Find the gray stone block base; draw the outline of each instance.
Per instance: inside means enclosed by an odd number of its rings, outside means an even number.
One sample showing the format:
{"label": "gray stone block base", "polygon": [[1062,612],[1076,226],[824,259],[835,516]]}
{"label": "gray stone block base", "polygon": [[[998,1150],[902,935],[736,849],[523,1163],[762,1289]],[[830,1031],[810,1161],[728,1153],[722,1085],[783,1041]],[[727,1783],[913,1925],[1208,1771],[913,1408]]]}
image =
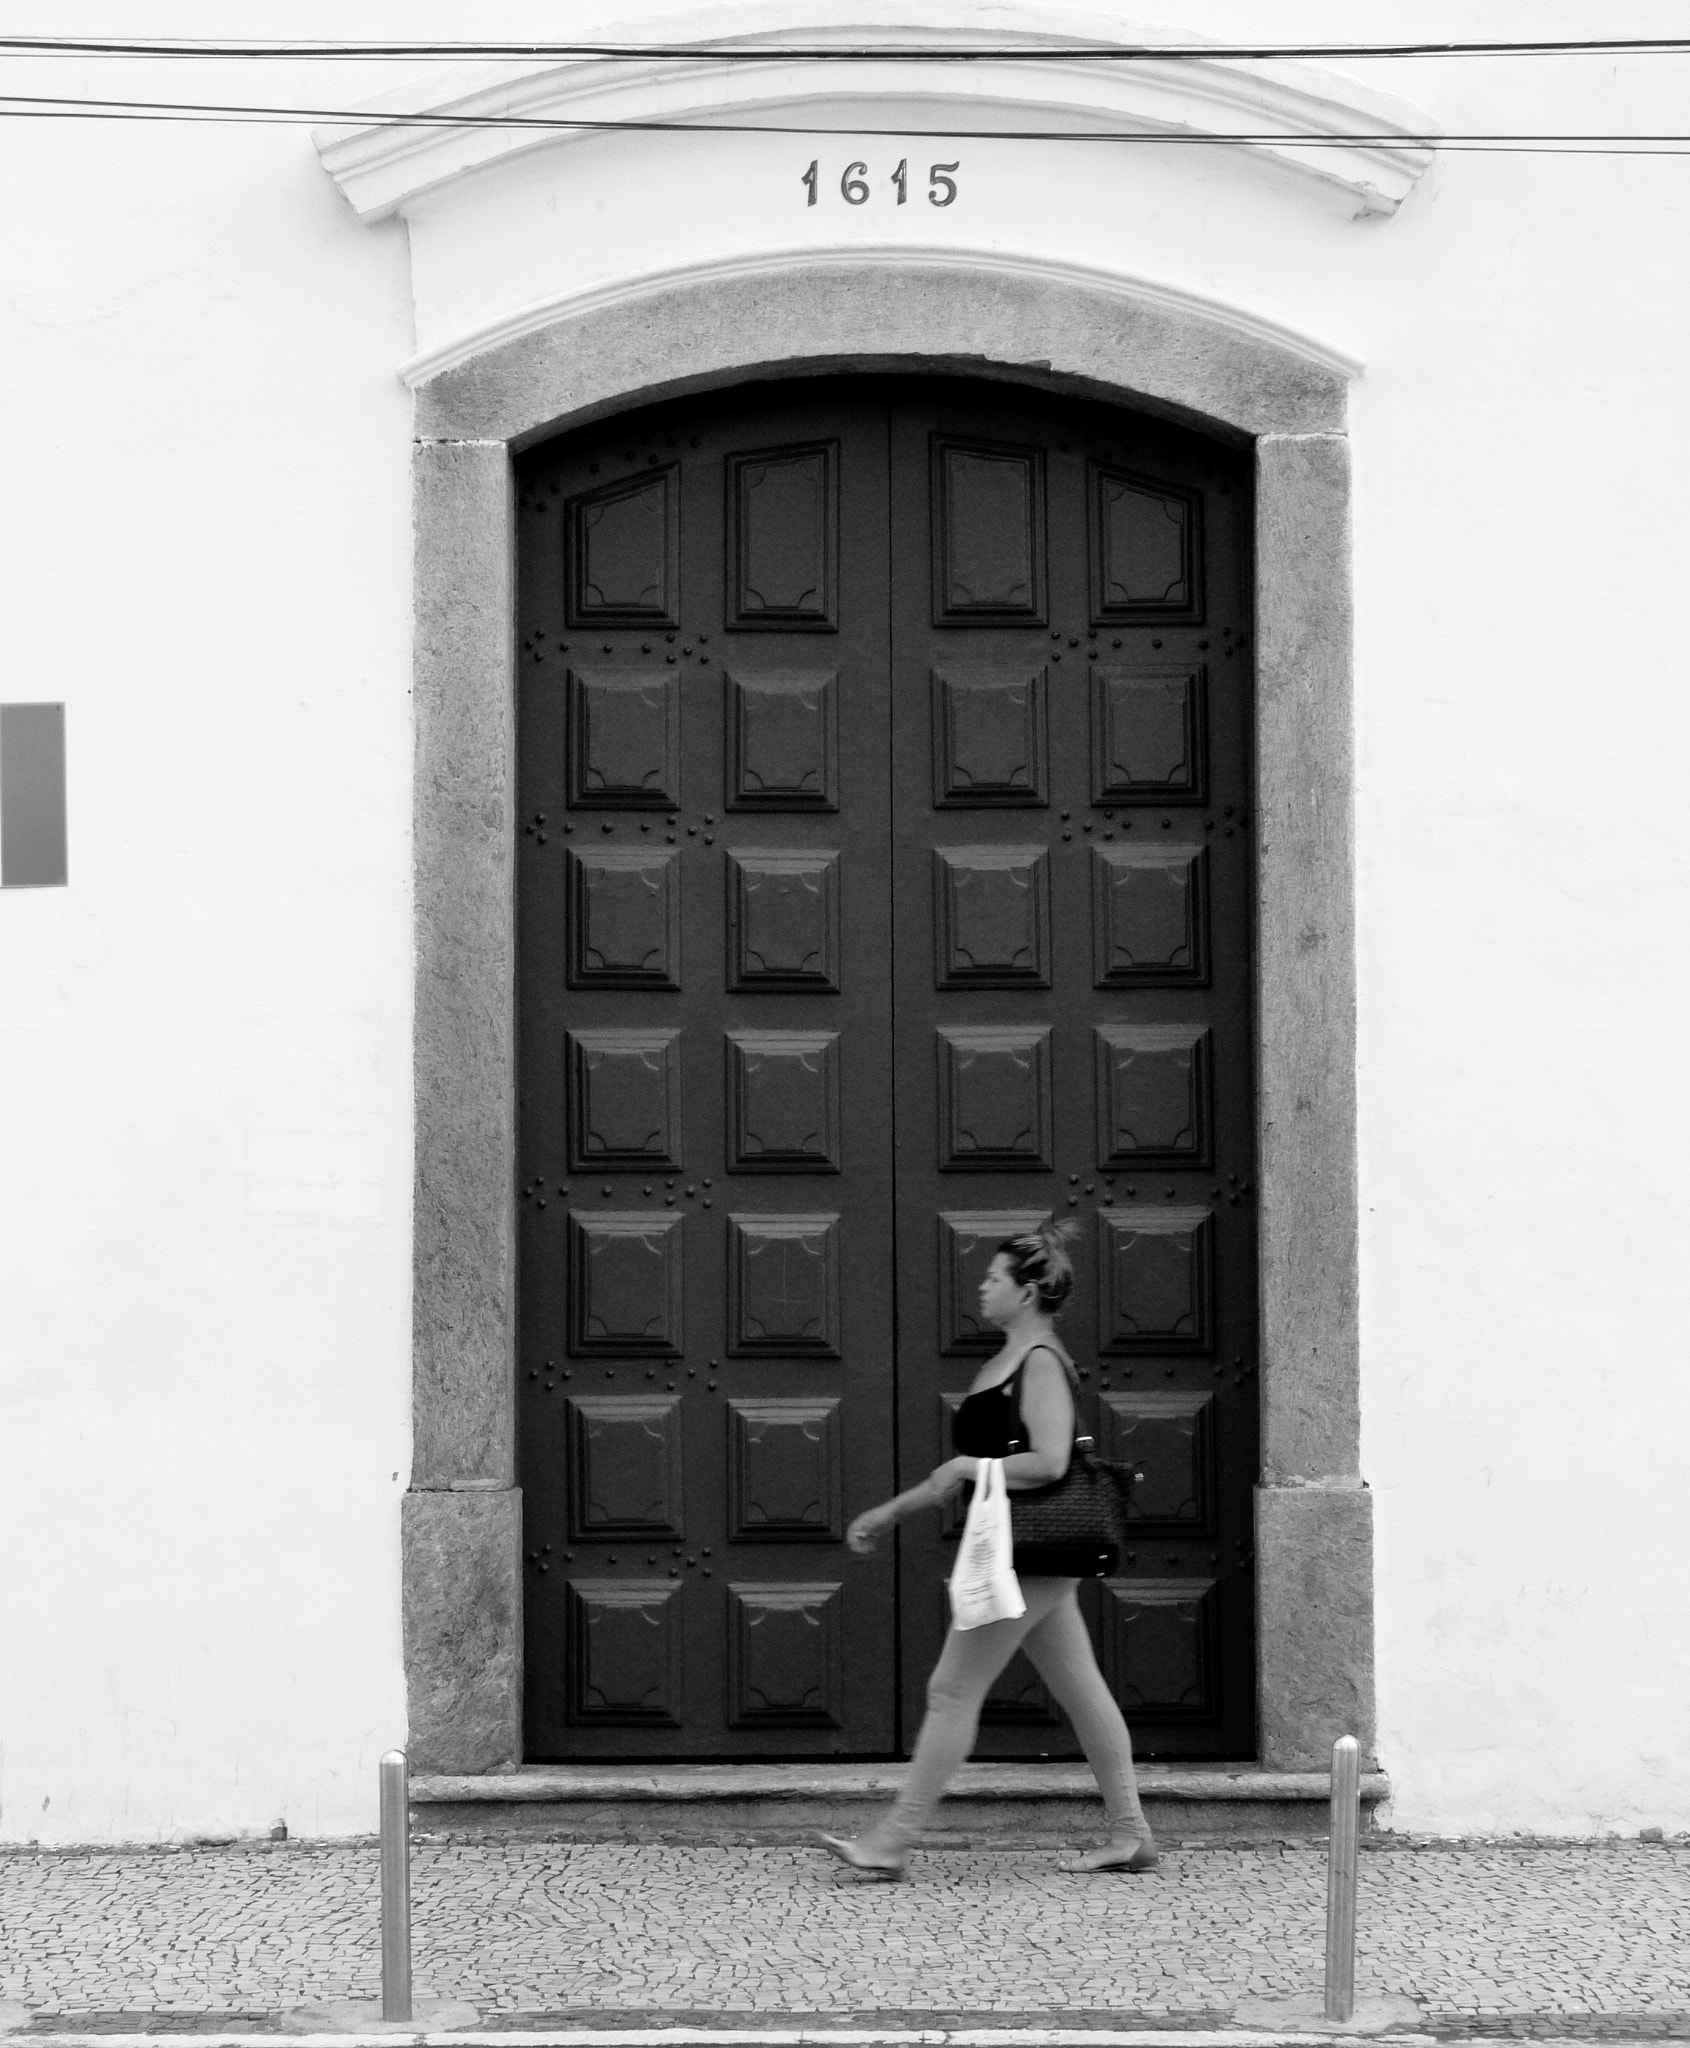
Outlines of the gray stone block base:
{"label": "gray stone block base", "polygon": [[1364,1767],[1374,1758],[1373,1566],[1372,1495],[1355,1483],[1257,1488],[1256,1499],[1258,1562],[1258,1718],[1260,1759],[1265,1769],[1291,1771],[1329,1769],[1332,1743],[1341,1735],[1354,1735],[1361,1748]]}
{"label": "gray stone block base", "polygon": [[409,1716],[408,1751],[413,1772],[446,1769],[488,1772],[517,1763],[521,1744],[521,1495],[517,1489],[494,1491],[411,1492],[403,1501],[404,1634]]}

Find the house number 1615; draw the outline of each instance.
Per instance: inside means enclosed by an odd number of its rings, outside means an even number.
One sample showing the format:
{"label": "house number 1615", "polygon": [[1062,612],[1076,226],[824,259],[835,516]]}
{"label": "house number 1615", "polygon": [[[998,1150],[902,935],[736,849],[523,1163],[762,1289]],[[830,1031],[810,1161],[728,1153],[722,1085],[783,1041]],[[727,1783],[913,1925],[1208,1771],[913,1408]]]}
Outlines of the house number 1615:
{"label": "house number 1615", "polygon": [[[930,204],[940,207],[950,206],[958,197],[958,187],[952,175],[961,168],[958,161],[930,165],[927,197]],[[868,168],[865,162],[856,161],[847,165],[841,175],[839,189],[846,203],[855,206],[865,205],[871,195]],[[896,190],[896,203],[901,206],[908,201],[909,174],[907,158],[900,161],[887,182]],[[807,189],[807,206],[818,204],[819,159],[813,161],[801,175],[801,181]]]}

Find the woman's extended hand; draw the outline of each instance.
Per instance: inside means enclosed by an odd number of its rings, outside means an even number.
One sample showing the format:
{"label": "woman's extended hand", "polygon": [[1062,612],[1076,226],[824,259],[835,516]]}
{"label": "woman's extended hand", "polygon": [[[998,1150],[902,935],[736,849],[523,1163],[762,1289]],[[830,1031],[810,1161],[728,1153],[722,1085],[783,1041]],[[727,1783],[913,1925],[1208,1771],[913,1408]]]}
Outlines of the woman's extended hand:
{"label": "woman's extended hand", "polygon": [[856,1555],[868,1555],[874,1551],[882,1532],[894,1525],[896,1518],[889,1512],[887,1504],[866,1510],[854,1518],[847,1528],[845,1540],[849,1549]]}

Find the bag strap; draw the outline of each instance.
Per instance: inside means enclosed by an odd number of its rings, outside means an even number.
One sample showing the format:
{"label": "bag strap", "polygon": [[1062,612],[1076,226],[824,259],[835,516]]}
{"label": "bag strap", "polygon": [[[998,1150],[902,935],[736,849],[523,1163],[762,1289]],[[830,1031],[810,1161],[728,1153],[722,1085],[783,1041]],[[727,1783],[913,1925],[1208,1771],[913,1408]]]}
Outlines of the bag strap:
{"label": "bag strap", "polygon": [[1024,1367],[1027,1360],[1035,1350],[1042,1348],[1050,1350],[1060,1363],[1069,1382],[1071,1391],[1077,1399],[1082,1391],[1077,1371],[1069,1355],[1058,1339],[1039,1337],[1027,1344],[1004,1379],[996,1384],[997,1387],[1007,1386]]}

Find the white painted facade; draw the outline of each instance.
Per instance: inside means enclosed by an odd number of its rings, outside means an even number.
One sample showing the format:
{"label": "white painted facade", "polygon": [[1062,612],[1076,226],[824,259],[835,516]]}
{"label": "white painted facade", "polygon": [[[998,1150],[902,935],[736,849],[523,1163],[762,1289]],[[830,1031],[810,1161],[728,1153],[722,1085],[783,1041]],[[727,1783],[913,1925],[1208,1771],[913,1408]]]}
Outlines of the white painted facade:
{"label": "white painted facade", "polygon": [[[367,65],[8,61],[4,90],[336,108],[439,106],[494,84],[515,104],[606,117],[790,120],[842,135],[431,135],[415,147],[309,126],[0,122],[10,212],[0,294],[7,414],[4,699],[67,702],[71,885],[0,895],[0,1840],[57,1842],[359,1832],[373,1825],[376,1755],[405,1739],[398,1530],[410,1431],[410,381],[584,303],[706,268],[777,266],[839,251],[1122,278],[1272,336],[1354,376],[1363,1471],[1376,1496],[1379,1741],[1397,1828],[1446,1832],[1690,1830],[1690,1494],[1679,1473],[1690,1424],[1684,1016],[1690,883],[1690,702],[1677,612],[1687,533],[1690,159],[1425,151],[1427,133],[1683,130],[1690,57],[1238,65],[1136,81],[1004,65],[635,77]],[[884,0],[851,16],[871,36],[1343,39],[1358,22],[1338,1],[1159,0],[1155,29],[1109,14]],[[697,4],[652,26],[615,8],[363,3],[334,11],[337,36],[797,36],[821,31],[823,8]],[[1670,35],[1684,26],[1670,0],[1417,7],[1367,9],[1368,36]],[[921,137],[921,129],[1176,124],[1186,133],[1314,122],[1393,134],[1380,152]],[[225,9],[73,5],[10,9],[9,33],[226,33]],[[246,36],[330,32],[307,0],[255,0]],[[956,159],[957,203],[925,203],[927,164]],[[839,173],[864,158],[871,201],[845,205]],[[886,180],[899,157],[918,174],[901,209]]]}

